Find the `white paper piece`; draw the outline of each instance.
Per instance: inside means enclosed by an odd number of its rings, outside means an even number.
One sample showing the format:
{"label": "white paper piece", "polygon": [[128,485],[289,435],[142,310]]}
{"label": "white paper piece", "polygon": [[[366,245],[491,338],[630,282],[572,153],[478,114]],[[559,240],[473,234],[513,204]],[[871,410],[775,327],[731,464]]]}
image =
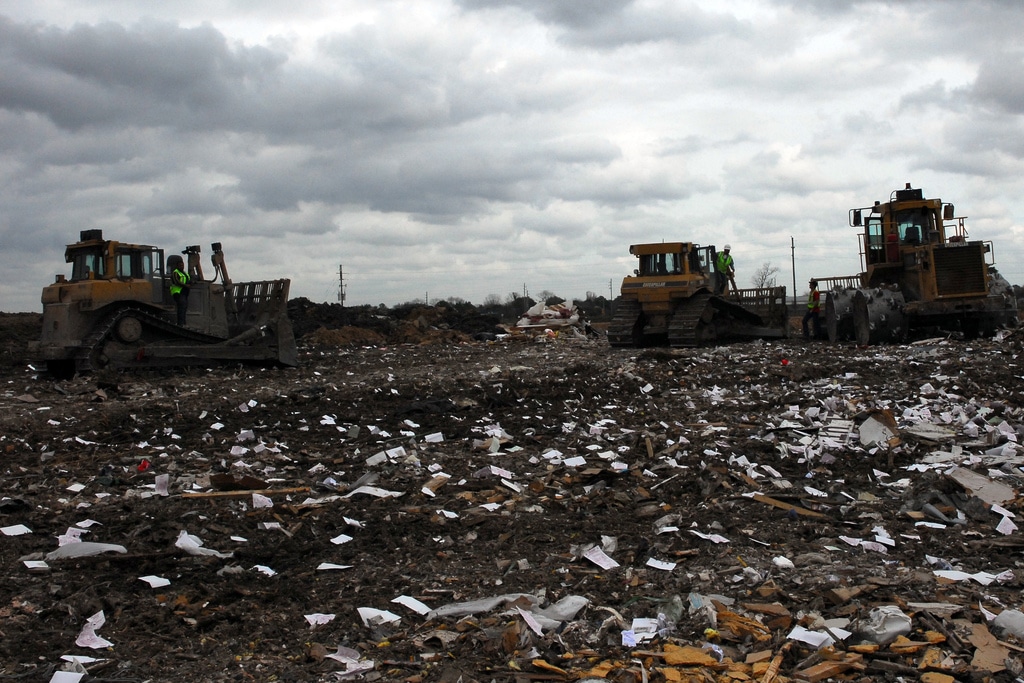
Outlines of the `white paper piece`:
{"label": "white paper piece", "polygon": [[648,641],[652,639],[657,635],[658,623],[656,618],[634,618],[631,624],[631,629],[635,643],[640,643]]}
{"label": "white paper piece", "polygon": [[16,536],[33,533],[27,526],[21,524],[0,528],[0,532],[7,536]]}
{"label": "white paper piece", "polygon": [[75,483],[66,487],[66,490],[73,493],[77,493],[83,491],[86,485],[79,483]]}
{"label": "white paper piece", "polygon": [[105,623],[105,616],[102,610],[89,617],[75,643],[77,646],[95,649],[100,649],[113,646],[112,642],[108,641],[101,637],[96,633]]}
{"label": "white paper piece", "polygon": [[87,673],[81,673],[66,671],[55,671],[49,681],[49,683],[78,683]]}
{"label": "white paper piece", "polygon": [[175,543],[175,546],[183,550],[189,554],[199,556],[213,556],[221,558],[228,558],[232,557],[232,553],[222,553],[212,549],[202,547],[204,542],[198,537],[188,533],[186,530],[180,530],[178,538]]}
{"label": "white paper piece", "polygon": [[341,663],[346,667],[343,673],[347,676],[349,674],[374,670],[375,664],[373,660],[360,661],[360,652],[343,646],[338,646],[336,653],[327,654],[326,657]]}
{"label": "white paper piece", "polygon": [[589,560],[603,569],[608,570],[621,566],[611,558],[599,547],[594,546],[584,552],[583,557]]}
{"label": "white paper piece", "polygon": [[621,633],[621,642],[623,647],[635,647],[637,644],[636,635],[634,631],[630,630],[623,630]]}
{"label": "white paper piece", "polygon": [[336,616],[335,614],[313,613],[314,614],[303,615],[312,628],[318,625],[321,625],[329,623],[334,620]]}
{"label": "white paper piece", "polygon": [[1000,505],[993,503],[990,508],[992,512],[1006,517],[1014,518],[1016,514],[1004,508]]}
{"label": "white paper piece", "polygon": [[444,440],[443,434],[439,432],[429,434],[424,437],[424,441],[427,443],[436,443],[443,442]]}
{"label": "white paper piece", "polygon": [[432,611],[430,607],[424,603],[410,596],[402,595],[393,599],[392,602],[395,603],[400,604],[421,615],[425,615]]}
{"label": "white paper piece", "polygon": [[690,529],[689,532],[699,537],[713,542],[718,544],[725,543],[730,543],[729,539],[717,534],[705,534],[700,532],[696,530]]}
{"label": "white paper piece", "polygon": [[170,580],[165,578],[152,575],[139,577],[139,580],[143,581],[149,584],[151,588],[160,588],[171,584]]}
{"label": "white paper piece", "polygon": [[164,473],[156,476],[155,481],[155,492],[159,495],[163,497],[169,496],[169,486],[170,478],[169,474]]}
{"label": "white paper piece", "polygon": [[805,643],[819,649],[826,646],[834,643],[836,641],[830,635],[826,633],[809,630],[801,626],[795,626],[791,632],[786,636],[790,639]]}
{"label": "white paper piece", "polygon": [[533,615],[517,606],[516,609],[531,630],[539,636],[543,636],[543,630],[541,626]]}
{"label": "white paper piece", "polygon": [[677,563],[658,560],[654,558],[649,558],[646,563],[646,566],[667,571],[671,571],[675,569],[677,565]]}
{"label": "white paper piece", "polygon": [[400,621],[400,617],[392,612],[369,607],[358,607],[357,611],[365,626],[374,626],[387,623],[394,623]]}
{"label": "white paper piece", "polygon": [[473,473],[473,478],[485,478],[491,476],[496,476],[507,479],[514,479],[515,476],[513,472],[495,465],[488,465]]}
{"label": "white paper piece", "polygon": [[331,539],[331,544],[339,545],[347,543],[353,540],[353,537],[349,536],[345,534],[341,534]]}
{"label": "white paper piece", "polygon": [[939,577],[954,581],[959,581],[972,580],[982,585],[987,586],[994,582],[1004,582],[1013,578],[1014,576],[1012,572],[1008,570],[997,575],[986,572],[978,572],[971,574],[962,571],[952,570],[936,570],[932,572]]}
{"label": "white paper piece", "polygon": [[267,576],[275,576],[277,572],[271,568],[265,565],[261,565],[257,564],[252,567],[252,569],[258,571],[263,574]]}
{"label": "white paper piece", "polygon": [[252,504],[254,509],[268,508],[272,508],[274,504],[271,498],[261,494],[253,493],[252,496]]}
{"label": "white paper piece", "polygon": [[63,545],[52,551],[45,556],[47,560],[93,556],[107,552],[114,552],[122,554],[127,553],[127,549],[123,546],[115,544],[84,542],[70,543]]}
{"label": "white paper piece", "polygon": [[30,572],[37,573],[44,573],[49,570],[49,566],[45,561],[39,560],[24,560],[23,563]]}
{"label": "white paper piece", "polygon": [[73,527],[69,527],[62,535],[58,536],[58,545],[61,546],[67,545],[73,543],[80,543],[83,535],[90,532],[86,529]]}
{"label": "white paper piece", "polygon": [[315,568],[318,570],[340,570],[352,568],[352,565],[345,565],[337,564],[326,562],[322,562]]}
{"label": "white paper piece", "polygon": [[365,494],[380,498],[399,497],[403,495],[403,492],[389,491],[378,487],[368,486],[361,486],[342,497],[346,499],[358,494]]}
{"label": "white paper piece", "polygon": [[1017,525],[1008,517],[1002,517],[996,528],[997,531],[1005,535],[1011,534],[1017,530]]}
{"label": "white paper piece", "polygon": [[562,464],[566,466],[576,468],[586,466],[586,459],[582,456],[576,456],[571,458],[565,459]]}

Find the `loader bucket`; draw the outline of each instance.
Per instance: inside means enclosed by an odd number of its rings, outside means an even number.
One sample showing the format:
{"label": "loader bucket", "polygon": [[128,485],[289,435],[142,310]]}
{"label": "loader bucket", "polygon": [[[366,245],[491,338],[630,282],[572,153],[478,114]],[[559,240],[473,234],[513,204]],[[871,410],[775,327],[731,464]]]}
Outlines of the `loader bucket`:
{"label": "loader bucket", "polygon": [[[287,305],[290,279],[232,283],[227,303],[227,313],[230,334],[238,341],[243,340],[250,343],[270,346],[276,348],[278,363],[290,366],[297,366],[297,348],[292,327],[287,315]],[[262,338],[257,342],[250,341],[255,333]]]}

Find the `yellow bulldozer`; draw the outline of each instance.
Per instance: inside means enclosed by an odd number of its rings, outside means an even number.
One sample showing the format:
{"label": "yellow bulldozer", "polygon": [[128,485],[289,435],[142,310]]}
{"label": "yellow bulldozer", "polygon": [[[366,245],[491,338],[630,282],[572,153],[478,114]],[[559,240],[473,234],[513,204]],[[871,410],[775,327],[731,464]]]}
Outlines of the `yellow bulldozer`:
{"label": "yellow bulldozer", "polygon": [[891,193],[889,202],[876,201],[873,206],[849,210],[849,225],[861,229],[860,253],[863,272],[854,276],[816,278],[825,297],[825,321],[830,341],[852,340],[861,345],[903,341],[912,335],[930,332],[957,332],[969,337],[992,334],[999,327],[1017,325],[1018,311],[1011,285],[994,269],[994,252],[992,242],[968,239],[964,216],[956,217],[954,206],[937,198],[926,198],[921,188],[906,186]]}
{"label": "yellow bulldozer", "polygon": [[717,248],[686,242],[632,244],[629,252],[638,259],[638,265],[633,274],[623,279],[607,335],[612,347],[639,347],[653,345],[669,345],[675,347],[690,347],[758,338],[783,338],[788,336],[788,319],[785,287],[768,287],[749,289],[730,288],[726,282],[716,289],[714,267],[717,257]]}
{"label": "yellow bulldozer", "polygon": [[276,363],[291,366],[297,365],[297,349],[287,310],[289,279],[234,283],[230,281],[220,243],[212,244],[214,275],[209,281],[203,278],[199,246],[186,247],[191,288],[184,326],[178,325],[170,292],[170,273],[177,263],[186,268],[183,257],[173,254],[165,260],[162,248],[103,239],[102,230],[82,230],[79,242],[67,246],[65,258],[71,265],[70,279],[61,274],[42,291],[43,323],[41,339],[30,348],[54,376],[62,377],[105,368],[137,368],[206,364],[219,361]]}

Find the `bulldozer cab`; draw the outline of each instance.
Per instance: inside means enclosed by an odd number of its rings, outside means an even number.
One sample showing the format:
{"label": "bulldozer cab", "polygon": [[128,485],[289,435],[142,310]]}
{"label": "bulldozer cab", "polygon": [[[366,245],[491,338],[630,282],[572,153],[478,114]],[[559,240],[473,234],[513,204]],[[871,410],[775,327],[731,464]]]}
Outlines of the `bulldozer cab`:
{"label": "bulldozer cab", "polygon": [[[66,246],[65,259],[71,266],[70,283],[108,282],[137,283],[131,290],[137,294],[132,298],[149,303],[161,304],[165,298],[163,250],[152,246],[131,244],[103,239],[100,230],[84,230],[79,242]],[[96,304],[103,305],[119,296],[111,293],[110,288],[96,286],[92,294]]]}
{"label": "bulldozer cab", "polygon": [[675,242],[631,245],[629,252],[638,258],[638,265],[633,274],[638,277],[672,277],[672,281],[677,283],[688,282],[695,280],[705,281],[709,276],[714,257],[714,247],[703,247],[690,243]]}

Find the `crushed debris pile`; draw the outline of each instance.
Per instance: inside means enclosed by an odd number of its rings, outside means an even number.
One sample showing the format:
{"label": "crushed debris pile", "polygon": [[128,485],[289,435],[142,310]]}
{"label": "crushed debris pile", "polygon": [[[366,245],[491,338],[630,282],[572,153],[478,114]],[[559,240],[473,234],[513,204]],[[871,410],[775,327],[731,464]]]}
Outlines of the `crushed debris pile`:
{"label": "crushed debris pile", "polygon": [[505,332],[497,316],[481,313],[471,304],[456,306],[443,301],[434,306],[406,305],[393,308],[361,306],[349,307],[328,303],[314,303],[303,297],[288,301],[288,312],[296,338],[310,345],[325,346],[342,346],[384,343],[440,344],[467,341],[474,335],[495,335]]}
{"label": "crushed debris pile", "polygon": [[111,680],[474,681],[614,680],[619,681],[1014,681],[1024,668],[1024,619],[1019,494],[1024,463],[1020,333],[968,343],[943,340],[866,349],[790,342],[755,342],[710,349],[620,350],[564,335],[543,344],[479,343],[304,346],[298,369],[235,368],[51,382],[20,366],[4,366],[0,558],[5,578],[0,613],[0,677],[46,681],[58,670]]}

